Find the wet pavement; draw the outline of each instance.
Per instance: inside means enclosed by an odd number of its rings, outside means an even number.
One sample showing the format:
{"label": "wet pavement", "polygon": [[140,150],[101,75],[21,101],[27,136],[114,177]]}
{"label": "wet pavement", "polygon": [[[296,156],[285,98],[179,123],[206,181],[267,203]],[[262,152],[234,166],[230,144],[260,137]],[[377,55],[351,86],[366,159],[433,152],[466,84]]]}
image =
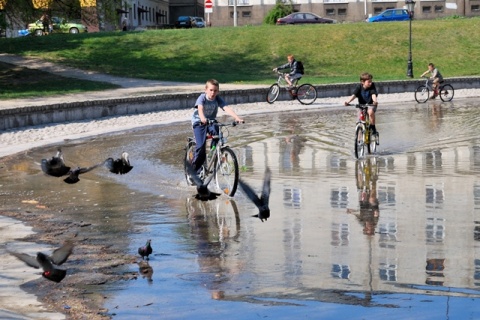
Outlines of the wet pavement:
{"label": "wet pavement", "polygon": [[[341,318],[357,319],[386,316],[390,319],[460,319],[480,317],[480,138],[480,112],[478,99],[458,99],[451,103],[404,103],[380,109],[377,113],[377,127],[380,132],[380,145],[376,154],[357,161],[353,155],[355,110],[333,107],[320,110],[258,115],[249,118],[247,124],[230,129],[229,142],[238,155],[242,178],[259,191],[266,166],[272,170],[271,216],[265,223],[252,216],[257,210],[239,190],[233,200],[223,196],[214,201],[204,202],[194,199],[194,188],[187,186],[183,177],[182,152],[187,136],[191,133],[188,122],[131,131],[68,142],[62,146],[68,164],[89,165],[128,150],[134,168],[128,175],[116,176],[101,168],[81,176],[81,182],[71,186],[56,178],[44,176],[38,164],[40,159],[52,156],[57,146],[45,147],[26,152],[0,172],[2,208],[10,210],[27,210],[24,199],[36,199],[63,219],[89,222],[106,241],[119,243],[132,255],[148,239],[152,239],[153,253],[148,262],[154,271],[151,277],[113,284],[101,289],[108,298],[105,305],[114,319],[158,319],[210,319],[219,315],[234,319],[257,318],[289,319],[308,318],[336,319]],[[138,264],[120,267],[119,272],[138,271]]]}

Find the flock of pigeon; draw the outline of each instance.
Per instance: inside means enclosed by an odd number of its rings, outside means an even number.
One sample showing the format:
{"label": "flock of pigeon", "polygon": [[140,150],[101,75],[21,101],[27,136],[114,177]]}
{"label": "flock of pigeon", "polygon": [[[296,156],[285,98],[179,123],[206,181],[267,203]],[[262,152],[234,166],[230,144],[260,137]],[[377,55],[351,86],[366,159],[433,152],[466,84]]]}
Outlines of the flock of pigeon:
{"label": "flock of pigeon", "polygon": [[[79,175],[86,173],[100,167],[104,166],[111,172],[115,174],[125,174],[131,171],[133,167],[130,163],[128,153],[123,152],[120,158],[117,159],[109,158],[102,162],[88,167],[78,167],[73,168],[65,165],[63,154],[59,148],[57,154],[49,159],[42,159],[41,164],[42,171],[49,176],[60,177],[66,177],[62,180],[69,184],[74,184],[80,181]],[[58,283],[64,279],[66,275],[66,270],[57,267],[67,261],[68,257],[72,254],[74,246],[72,242],[67,241],[59,248],[54,250],[51,256],[38,251],[36,257],[24,253],[10,252],[11,254],[31,267],[43,270],[42,276],[47,279]],[[251,186],[239,179],[239,184],[247,197],[255,204],[260,213],[252,216],[259,218],[262,222],[270,217],[269,201],[271,173],[269,168],[267,167],[265,172],[262,191],[259,197]],[[205,201],[216,199],[220,194],[212,192],[208,189],[208,185],[212,178],[203,181],[198,176],[190,163],[185,160],[185,166],[197,189],[197,193],[196,198]],[[149,256],[153,251],[150,238],[144,246],[138,247],[138,254],[142,257],[142,261],[138,263],[140,273],[151,281],[153,270],[144,259],[149,260]]]}

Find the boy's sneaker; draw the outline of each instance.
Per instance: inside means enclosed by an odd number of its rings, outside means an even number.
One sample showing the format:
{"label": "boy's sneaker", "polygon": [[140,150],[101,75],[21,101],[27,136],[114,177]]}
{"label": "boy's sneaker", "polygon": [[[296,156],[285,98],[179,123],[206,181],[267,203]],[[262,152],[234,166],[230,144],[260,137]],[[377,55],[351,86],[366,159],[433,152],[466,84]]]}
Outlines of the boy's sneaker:
{"label": "boy's sneaker", "polygon": [[194,181],[193,180],[190,175],[187,174],[186,179],[187,179],[187,183],[191,186],[195,185]]}

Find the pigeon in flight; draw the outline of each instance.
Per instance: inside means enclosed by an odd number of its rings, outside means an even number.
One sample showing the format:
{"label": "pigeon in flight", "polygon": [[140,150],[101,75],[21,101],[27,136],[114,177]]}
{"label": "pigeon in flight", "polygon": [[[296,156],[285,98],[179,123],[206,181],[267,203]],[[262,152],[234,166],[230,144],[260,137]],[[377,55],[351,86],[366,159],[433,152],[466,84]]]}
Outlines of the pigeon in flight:
{"label": "pigeon in flight", "polygon": [[59,148],[56,155],[54,156],[50,159],[42,159],[41,162],[41,167],[43,172],[49,175],[57,177],[60,177],[65,175],[70,171],[70,167],[66,166],[65,165],[64,161],[63,154],[60,148]]}
{"label": "pigeon in flight", "polygon": [[197,195],[195,195],[195,198],[203,201],[212,200],[216,199],[220,194],[212,192],[208,189],[208,185],[211,180],[214,176],[209,177],[206,182],[202,181],[194,169],[191,163],[186,159],[185,160],[185,167],[187,171],[187,173],[194,183],[197,189]]}
{"label": "pigeon in flight", "polygon": [[80,181],[79,176],[81,174],[82,174],[86,173],[103,165],[105,163],[103,162],[98,164],[97,164],[90,167],[77,167],[73,169],[72,169],[67,173],[68,177],[64,179],[64,183],[65,182],[69,184],[74,184]]}
{"label": "pigeon in flight", "polygon": [[113,158],[109,158],[105,161],[105,165],[110,171],[111,172],[117,174],[126,174],[134,167],[130,165],[130,163],[129,158],[128,160],[129,155],[127,152],[123,152],[121,156],[122,157],[115,160]]}
{"label": "pigeon in flight", "polygon": [[47,279],[58,283],[64,279],[66,275],[66,270],[55,267],[62,265],[68,258],[71,254],[74,246],[71,242],[67,241],[63,246],[53,251],[52,255],[49,256],[41,252],[37,253],[36,257],[24,253],[8,252],[29,266],[37,269],[41,268],[43,269],[42,276]]}
{"label": "pigeon in flight", "polygon": [[145,259],[145,256],[148,261],[149,259],[148,255],[152,254],[153,250],[151,246],[151,240],[149,239],[144,246],[138,248],[138,252],[142,259]]}
{"label": "pigeon in flight", "polygon": [[270,217],[269,201],[270,191],[271,170],[267,167],[265,171],[263,186],[260,198],[258,197],[252,187],[251,187],[240,179],[239,180],[239,185],[243,190],[247,197],[255,204],[259,211],[260,212],[252,217],[258,217],[261,221],[266,220]]}

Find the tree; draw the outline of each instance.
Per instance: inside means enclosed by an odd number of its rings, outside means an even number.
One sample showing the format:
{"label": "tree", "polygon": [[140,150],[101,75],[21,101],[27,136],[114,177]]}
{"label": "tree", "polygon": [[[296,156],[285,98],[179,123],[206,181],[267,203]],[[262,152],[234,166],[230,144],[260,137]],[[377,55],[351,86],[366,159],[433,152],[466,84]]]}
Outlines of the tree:
{"label": "tree", "polygon": [[293,5],[292,0],[277,0],[276,3],[275,7],[270,11],[264,19],[264,24],[275,24],[278,18],[280,18],[290,14],[294,11],[293,9]]}

